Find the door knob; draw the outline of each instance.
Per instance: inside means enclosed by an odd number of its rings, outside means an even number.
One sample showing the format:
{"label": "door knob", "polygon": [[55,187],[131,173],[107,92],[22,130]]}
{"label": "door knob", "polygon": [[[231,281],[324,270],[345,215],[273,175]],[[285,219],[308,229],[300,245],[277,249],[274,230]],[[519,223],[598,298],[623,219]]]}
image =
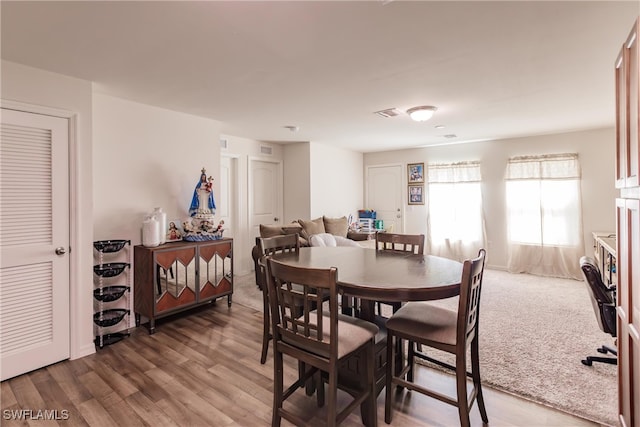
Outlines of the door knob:
{"label": "door knob", "polygon": [[66,249],[63,247],[58,247],[55,249],[55,253],[58,255],[64,255],[66,253]]}
{"label": "door knob", "polygon": [[279,220],[279,218],[278,217],[274,217],[274,222],[278,222]]}

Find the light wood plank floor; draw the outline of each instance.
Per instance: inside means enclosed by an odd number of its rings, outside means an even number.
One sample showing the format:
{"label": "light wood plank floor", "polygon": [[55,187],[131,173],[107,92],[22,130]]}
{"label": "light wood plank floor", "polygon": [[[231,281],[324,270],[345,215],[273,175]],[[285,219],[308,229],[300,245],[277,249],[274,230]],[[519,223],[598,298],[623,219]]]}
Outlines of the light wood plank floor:
{"label": "light wood plank floor", "polygon": [[[144,327],[136,328],[127,339],[97,351],[94,355],[72,361],[65,361],[1,383],[2,426],[200,426],[265,426],[270,424],[272,399],[272,357],[264,366],[260,364],[262,313],[238,304],[228,308],[225,298],[216,303],[188,314],[157,322],[155,335],[149,335]],[[597,424],[485,387],[485,400],[491,426],[593,426]],[[457,409],[419,394],[403,392],[396,396],[393,426],[458,426]],[[324,410],[315,406],[315,397],[308,398],[302,391],[291,398],[303,417],[312,425],[323,425]],[[455,386],[450,376],[425,368],[419,368],[420,381],[428,381],[453,395]],[[42,410],[68,420],[51,421],[11,419],[26,409],[33,418]],[[384,426],[384,390],[378,398],[378,424]],[[343,426],[361,426],[359,412],[349,416]],[[472,410],[472,426],[483,425],[476,405]],[[291,380],[296,373],[294,362],[289,360],[287,374]]]}

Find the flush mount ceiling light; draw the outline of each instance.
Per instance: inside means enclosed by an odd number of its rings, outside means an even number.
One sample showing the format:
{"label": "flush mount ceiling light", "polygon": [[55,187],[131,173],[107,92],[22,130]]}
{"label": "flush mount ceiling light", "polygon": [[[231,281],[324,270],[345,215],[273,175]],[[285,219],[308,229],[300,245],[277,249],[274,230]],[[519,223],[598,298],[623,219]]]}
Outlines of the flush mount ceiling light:
{"label": "flush mount ceiling light", "polygon": [[433,115],[437,108],[433,106],[417,106],[419,107],[414,107],[407,110],[407,114],[415,121],[426,121],[430,119]]}

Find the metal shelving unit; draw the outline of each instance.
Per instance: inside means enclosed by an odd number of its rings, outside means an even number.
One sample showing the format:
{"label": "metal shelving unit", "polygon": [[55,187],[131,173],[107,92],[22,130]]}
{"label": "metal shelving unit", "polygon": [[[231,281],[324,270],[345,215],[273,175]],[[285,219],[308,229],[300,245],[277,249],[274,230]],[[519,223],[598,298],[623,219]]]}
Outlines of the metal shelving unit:
{"label": "metal shelving unit", "polygon": [[95,337],[94,344],[100,348],[118,342],[129,335],[129,325],[132,276],[131,269],[133,253],[130,240],[102,240],[93,242],[95,263],[93,268],[94,274],[94,317],[93,315]]}

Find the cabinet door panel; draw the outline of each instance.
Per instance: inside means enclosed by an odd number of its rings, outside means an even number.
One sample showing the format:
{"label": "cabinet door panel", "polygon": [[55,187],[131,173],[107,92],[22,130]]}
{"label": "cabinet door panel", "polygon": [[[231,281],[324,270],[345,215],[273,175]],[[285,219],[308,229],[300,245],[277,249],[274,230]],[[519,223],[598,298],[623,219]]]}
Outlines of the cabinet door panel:
{"label": "cabinet door panel", "polygon": [[199,298],[201,300],[229,293],[232,291],[230,275],[232,274],[232,259],[230,255],[232,250],[232,244],[229,242],[212,245],[200,246],[199,251],[199,281],[200,291]]}

